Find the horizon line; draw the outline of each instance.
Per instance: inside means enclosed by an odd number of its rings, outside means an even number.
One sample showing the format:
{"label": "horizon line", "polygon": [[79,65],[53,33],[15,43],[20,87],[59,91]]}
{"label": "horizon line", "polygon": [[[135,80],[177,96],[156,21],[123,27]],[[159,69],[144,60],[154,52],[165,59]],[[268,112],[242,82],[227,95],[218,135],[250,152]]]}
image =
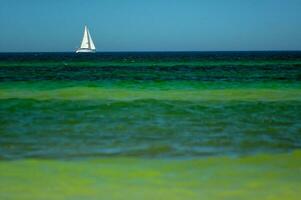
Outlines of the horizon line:
{"label": "horizon line", "polygon": [[[175,52],[173,53],[196,52],[301,52],[301,48],[300,50],[150,50],[132,51],[97,51],[94,53],[162,53],[167,52],[165,53],[171,52],[169,53]],[[0,51],[0,53],[75,53],[75,51],[10,51],[4,52],[6,51]]]}

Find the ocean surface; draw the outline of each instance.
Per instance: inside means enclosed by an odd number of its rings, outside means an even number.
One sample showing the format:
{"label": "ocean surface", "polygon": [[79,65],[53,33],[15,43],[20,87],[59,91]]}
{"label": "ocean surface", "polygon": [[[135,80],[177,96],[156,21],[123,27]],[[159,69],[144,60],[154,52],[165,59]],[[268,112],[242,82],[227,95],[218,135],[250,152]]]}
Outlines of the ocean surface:
{"label": "ocean surface", "polygon": [[300,196],[301,178],[301,52],[146,52],[136,53],[98,53],[92,54],[58,53],[0,53],[0,199],[124,199],[126,194],[128,199],[296,199]]}

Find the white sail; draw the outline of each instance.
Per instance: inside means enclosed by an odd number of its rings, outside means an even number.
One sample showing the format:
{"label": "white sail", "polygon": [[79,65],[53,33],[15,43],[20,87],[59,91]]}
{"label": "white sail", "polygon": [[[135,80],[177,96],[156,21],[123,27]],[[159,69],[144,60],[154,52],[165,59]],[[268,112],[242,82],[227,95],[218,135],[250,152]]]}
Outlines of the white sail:
{"label": "white sail", "polygon": [[95,52],[96,49],[90,34],[88,29],[87,26],[85,26],[84,33],[80,48],[75,52],[78,53],[88,53]]}
{"label": "white sail", "polygon": [[88,33],[87,27],[85,26],[83,39],[82,40],[81,47],[79,48],[89,48],[89,44]]}
{"label": "white sail", "polygon": [[96,49],[92,39],[89,31],[88,30],[88,35],[90,46],[91,49],[94,50]]}

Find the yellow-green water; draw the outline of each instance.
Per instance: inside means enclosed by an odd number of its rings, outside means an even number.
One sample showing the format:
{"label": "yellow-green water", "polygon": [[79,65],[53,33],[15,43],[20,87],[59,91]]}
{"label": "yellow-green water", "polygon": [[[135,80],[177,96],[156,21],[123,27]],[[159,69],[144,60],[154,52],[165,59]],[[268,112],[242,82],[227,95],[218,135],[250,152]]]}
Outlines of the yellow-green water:
{"label": "yellow-green water", "polygon": [[205,90],[207,89],[199,90],[167,90],[163,91],[145,90],[119,89],[110,89],[98,87],[69,87],[69,88],[46,90],[39,90],[9,89],[4,89],[0,91],[0,99],[18,99],[16,98],[24,99],[47,100],[55,99],[60,100],[106,100],[129,101],[143,99],[167,100],[180,101],[301,101],[301,89],[290,88],[282,89],[225,89]]}
{"label": "yellow-green water", "polygon": [[0,161],[0,199],[22,199],[26,200],[39,199],[51,200],[62,199],[66,200],[83,199],[103,199],[118,200],[129,199],[136,200],[141,199],[150,200],[154,199],[193,200],[205,199],[216,200],[224,199],[229,200],[238,199],[251,200],[255,199],[268,200],[300,200],[301,176],[301,151],[293,152],[295,153],[271,155],[265,154],[239,158],[215,157],[200,159],[178,160],[123,158],[110,158],[79,160],[21,160],[5,162]]}

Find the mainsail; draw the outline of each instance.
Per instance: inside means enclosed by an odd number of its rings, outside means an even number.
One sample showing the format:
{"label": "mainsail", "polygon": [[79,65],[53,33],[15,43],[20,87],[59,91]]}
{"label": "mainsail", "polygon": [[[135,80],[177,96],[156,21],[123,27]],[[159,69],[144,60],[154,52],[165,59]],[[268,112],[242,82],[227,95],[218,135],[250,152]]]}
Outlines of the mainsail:
{"label": "mainsail", "polygon": [[87,53],[91,52],[95,52],[96,49],[87,26],[85,26],[84,33],[80,48],[76,51],[78,53],[83,52]]}

